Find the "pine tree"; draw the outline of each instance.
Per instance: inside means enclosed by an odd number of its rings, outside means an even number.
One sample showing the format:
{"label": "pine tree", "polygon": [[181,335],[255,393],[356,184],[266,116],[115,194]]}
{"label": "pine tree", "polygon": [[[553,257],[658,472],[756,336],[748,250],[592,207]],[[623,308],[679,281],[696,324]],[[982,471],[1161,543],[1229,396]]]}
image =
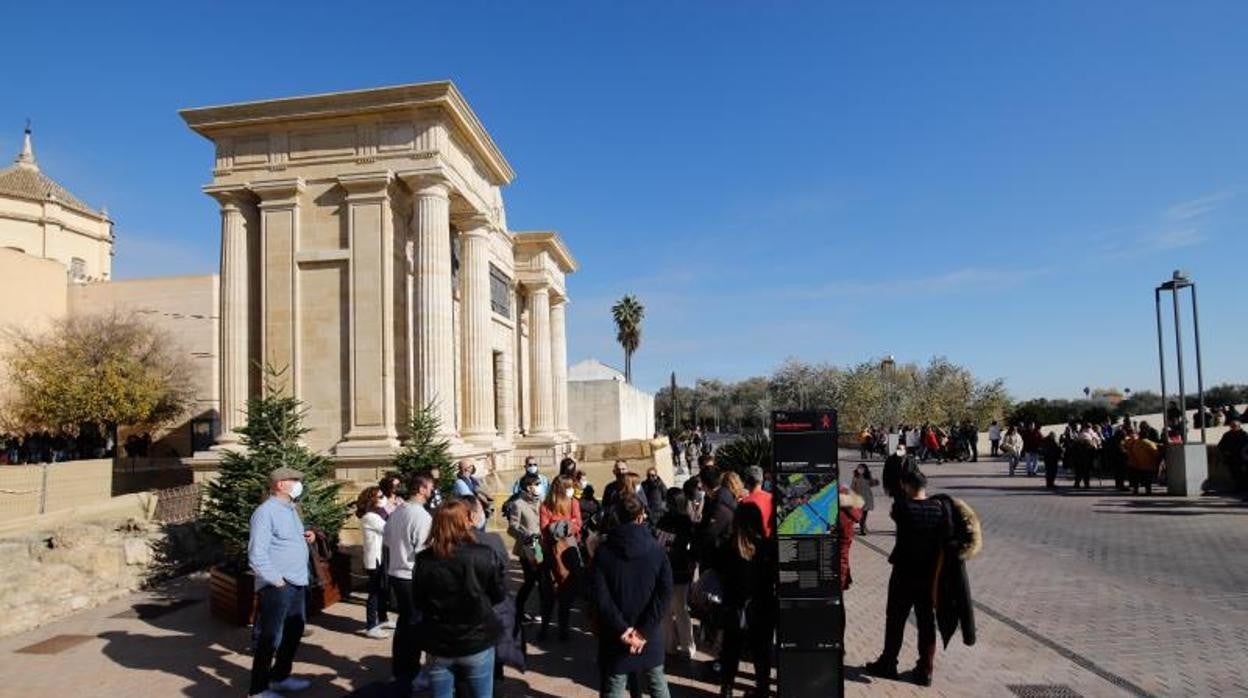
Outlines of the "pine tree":
{"label": "pine tree", "polygon": [[247,569],[247,550],[250,518],[256,507],[266,499],[269,488],[268,475],[279,466],[295,468],[304,474],[304,490],[296,505],[305,526],[323,531],[335,547],[339,532],[349,514],[348,505],[338,501],[341,484],[335,481],[333,467],[328,459],[313,452],[300,442],[309,429],[302,424],[304,414],[300,401],[282,393],[282,372],[266,366],[263,394],[249,398],[247,405],[247,423],[239,430],[243,451],[224,451],[218,478],[209,483],[205,507],[201,519],[206,529],[220,540],[224,549],[227,568],[237,572]]}
{"label": "pine tree", "polygon": [[404,483],[411,474],[438,469],[439,477],[436,487],[445,495],[451,492],[457,475],[451,467],[451,459],[448,442],[438,436],[440,421],[431,404],[410,411],[407,427],[408,435],[394,461],[395,468],[401,475]]}

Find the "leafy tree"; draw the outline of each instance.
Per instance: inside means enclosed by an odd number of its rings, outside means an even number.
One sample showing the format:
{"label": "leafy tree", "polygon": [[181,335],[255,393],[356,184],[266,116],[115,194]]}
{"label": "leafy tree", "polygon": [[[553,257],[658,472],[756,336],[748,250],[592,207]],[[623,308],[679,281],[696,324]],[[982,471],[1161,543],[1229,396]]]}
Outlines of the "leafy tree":
{"label": "leafy tree", "polygon": [[192,403],[192,387],[188,363],[167,334],[136,317],[114,314],[78,316],[56,321],[47,332],[11,330],[6,358],[9,392],[3,426],[14,433],[47,430],[56,433],[78,434],[84,430],[114,434],[119,425],[154,429],[180,418]]}
{"label": "leafy tree", "polygon": [[436,486],[444,495],[452,490],[457,475],[451,467],[451,457],[448,442],[439,436],[441,424],[432,403],[411,411],[408,418],[407,429],[408,435],[394,460],[395,468],[406,482],[408,477],[416,473],[437,469],[439,476]]}
{"label": "leafy tree", "polygon": [[632,294],[625,294],[612,308],[613,317],[617,330],[617,340],[623,348],[625,353],[625,381],[631,384],[631,361],[633,353],[638,349],[641,341],[641,323],[644,317],[644,307]]}
{"label": "leafy tree", "polygon": [[263,393],[248,399],[246,424],[239,429],[242,450],[228,450],[223,453],[219,476],[208,484],[202,523],[223,545],[226,567],[237,573],[247,569],[247,550],[250,517],[269,492],[269,474],[281,466],[302,471],[304,490],[297,504],[303,524],[324,532],[333,545],[337,544],[339,531],[349,515],[349,505],[338,500],[341,484],[334,479],[333,466],[327,458],[311,451],[300,440],[310,430],[303,425],[304,410],[299,400],[283,393],[282,372],[265,366]]}

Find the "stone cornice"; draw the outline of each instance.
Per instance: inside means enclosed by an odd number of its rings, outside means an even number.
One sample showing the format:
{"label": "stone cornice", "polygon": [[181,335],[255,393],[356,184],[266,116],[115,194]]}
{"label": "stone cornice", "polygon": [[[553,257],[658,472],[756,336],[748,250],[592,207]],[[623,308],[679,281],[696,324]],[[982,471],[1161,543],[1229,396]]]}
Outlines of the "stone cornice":
{"label": "stone cornice", "polygon": [[232,185],[221,185],[213,184],[204,186],[200,189],[206,194],[214,198],[222,207],[239,205],[251,202],[255,199],[255,194],[245,185],[240,184]]}
{"label": "stone cornice", "polygon": [[[76,234],[97,241],[112,243],[116,240],[114,235],[102,236],[98,234],[71,224],[62,218],[44,215],[38,216],[13,212],[0,212],[0,220],[12,220],[26,222],[41,225],[56,225],[64,231]],[[111,231],[111,222],[109,222],[110,227]]]}
{"label": "stone cornice", "polygon": [[298,196],[303,190],[305,186],[301,177],[248,182],[247,188],[261,199],[261,207],[268,206],[293,205],[296,201]]}
{"label": "stone cornice", "polygon": [[371,89],[276,99],[181,110],[180,114],[191,129],[210,139],[223,129],[282,121],[322,119],[372,113],[411,111],[424,107],[438,107],[445,113],[489,171],[496,184],[503,185],[510,183],[515,177],[514,171],[455,85],[450,80]]}
{"label": "stone cornice", "polygon": [[389,185],[394,180],[394,176],[389,170],[384,171],[342,175],[337,177],[337,181],[348,193],[348,200],[360,196],[384,196]]}
{"label": "stone cornice", "polygon": [[526,252],[533,254],[543,251],[548,252],[564,273],[572,273],[578,270],[579,266],[556,231],[525,231],[523,232],[515,232],[513,237],[518,252]]}

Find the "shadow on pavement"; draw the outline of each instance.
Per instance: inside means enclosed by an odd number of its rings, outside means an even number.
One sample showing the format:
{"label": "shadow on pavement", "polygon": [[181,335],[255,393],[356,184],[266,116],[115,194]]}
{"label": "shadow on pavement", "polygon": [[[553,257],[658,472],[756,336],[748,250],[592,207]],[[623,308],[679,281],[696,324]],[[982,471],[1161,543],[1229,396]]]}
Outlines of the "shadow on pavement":
{"label": "shadow on pavement", "polygon": [[[182,677],[192,683],[181,694],[195,698],[208,698],[224,695],[245,695],[249,678],[250,658],[249,653],[250,629],[232,627],[209,617],[206,603],[194,603],[170,613],[155,613],[155,604],[147,602],[134,605],[134,611],[147,626],[163,632],[153,634],[125,631],[105,631],[97,636],[106,642],[102,653],[119,666],[134,670],[165,673]],[[317,643],[315,633],[358,631],[349,619],[330,614],[321,614],[311,619],[308,626],[317,630],[300,647],[295,660],[323,669],[305,675],[315,684],[309,695],[336,695],[342,691],[327,685],[331,679],[349,678],[353,689],[389,678],[389,658],[378,655],[366,656],[358,662],[328,652]],[[170,604],[178,604],[180,600],[172,596],[167,599]],[[343,624],[352,624],[350,629],[343,629]]]}

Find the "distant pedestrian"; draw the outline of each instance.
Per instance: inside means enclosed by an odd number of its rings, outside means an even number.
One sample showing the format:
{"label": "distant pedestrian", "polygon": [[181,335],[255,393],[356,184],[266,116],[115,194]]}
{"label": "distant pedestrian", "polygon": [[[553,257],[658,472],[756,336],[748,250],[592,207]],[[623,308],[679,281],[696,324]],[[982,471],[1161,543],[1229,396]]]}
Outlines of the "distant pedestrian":
{"label": "distant pedestrian", "polygon": [[995,458],[999,456],[999,446],[1001,438],[1001,431],[1000,426],[996,420],[994,420],[989,424],[988,433],[991,449],[991,456]]}
{"label": "distant pedestrian", "polygon": [[1059,464],[1063,456],[1063,449],[1058,440],[1056,432],[1050,432],[1044,439],[1041,446],[1041,451],[1045,468],[1046,487],[1052,489],[1056,487],[1056,480],[1058,472]]}
{"label": "distant pedestrian", "polygon": [[258,631],[251,671],[249,695],[276,698],[283,692],[303,690],[310,685],[309,681],[291,676],[293,661],[303,634],[306,618],[305,600],[309,578],[309,545],[314,539],[314,533],[304,527],[294,503],[303,493],[303,473],[292,468],[280,467],[271,472],[269,478],[270,495],[252,514],[249,524],[248,562],[255,579],[258,602],[255,621]]}
{"label": "distant pedestrian", "polygon": [[655,698],[669,698],[670,694],[664,671],[664,639],[661,630],[662,622],[669,610],[673,584],[672,571],[666,554],[645,525],[645,509],[638,497],[628,492],[616,502],[615,519],[618,523],[598,550],[591,569],[591,597],[598,622],[598,666],[601,677],[600,695],[604,698],[623,698],[629,674],[640,673],[644,690]]}
{"label": "distant pedestrian", "polygon": [[1156,443],[1138,437],[1133,429],[1127,433],[1123,443],[1124,455],[1127,465],[1131,489],[1133,494],[1139,494],[1140,485],[1144,487],[1146,494],[1151,494],[1151,489],[1157,477],[1162,458],[1162,453]]}
{"label": "distant pedestrian", "polygon": [[518,493],[521,489],[521,480],[525,474],[530,474],[538,476],[539,496],[544,499],[547,493],[550,483],[548,478],[539,472],[539,468],[536,458],[529,456],[525,458],[524,473],[513,483],[512,494]]}
{"label": "distant pedestrian", "polygon": [[908,454],[906,446],[898,446],[895,452],[886,459],[882,473],[882,486],[886,495],[893,498],[898,498],[904,495],[900,485],[900,476],[903,471],[915,467]]}
{"label": "distant pedestrian", "polygon": [[1011,425],[1007,429],[1006,433],[1001,444],[1001,452],[1006,456],[1009,466],[1009,475],[1013,476],[1014,474],[1024,449],[1024,439],[1015,426]]}
{"label": "distant pedestrian", "polygon": [[862,502],[859,522],[859,533],[865,536],[868,532],[867,523],[868,515],[874,507],[874,498],[873,487],[879,484],[872,476],[869,466],[865,463],[859,463],[855,469],[851,482],[851,490],[861,498]]}
{"label": "distant pedestrian", "polygon": [[1229,428],[1219,441],[1217,448],[1219,456],[1230,471],[1237,491],[1242,493],[1248,490],[1248,432],[1244,431],[1240,419],[1236,418],[1228,421]]}

